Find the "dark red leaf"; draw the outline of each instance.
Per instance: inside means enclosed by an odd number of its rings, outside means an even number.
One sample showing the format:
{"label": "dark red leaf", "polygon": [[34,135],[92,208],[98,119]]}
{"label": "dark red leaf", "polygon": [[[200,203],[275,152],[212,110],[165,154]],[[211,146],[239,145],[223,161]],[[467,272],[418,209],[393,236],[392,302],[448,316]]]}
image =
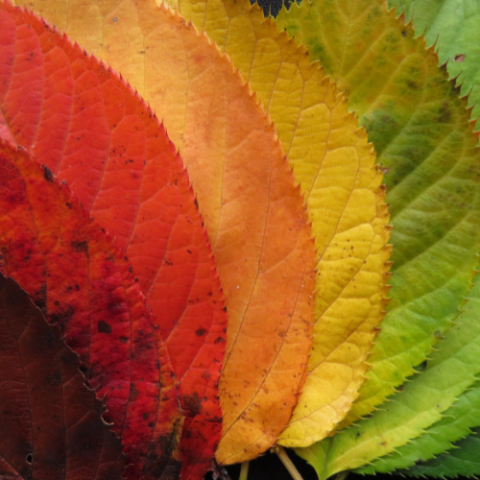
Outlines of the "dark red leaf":
{"label": "dark red leaf", "polygon": [[57,327],[49,326],[41,312],[31,301],[28,295],[11,279],[0,275],[0,479],[75,480],[80,479],[110,480],[121,479],[125,464],[120,441],[102,420],[103,406],[95,397],[95,392],[86,388],[85,379],[79,369],[80,363],[77,355],[66,346]]}

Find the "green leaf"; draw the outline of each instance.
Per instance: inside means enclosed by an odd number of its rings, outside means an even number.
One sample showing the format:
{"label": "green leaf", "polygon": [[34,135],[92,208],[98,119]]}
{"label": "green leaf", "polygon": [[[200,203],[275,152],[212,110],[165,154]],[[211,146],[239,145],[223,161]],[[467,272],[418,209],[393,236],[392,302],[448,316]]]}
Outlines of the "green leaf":
{"label": "green leaf", "polygon": [[410,476],[428,476],[445,478],[446,477],[454,477],[461,476],[472,477],[480,474],[480,428],[476,428],[470,436],[456,443],[454,449],[424,463],[419,463],[414,467],[407,470],[401,470],[397,473]]}
{"label": "green leaf", "polygon": [[413,17],[413,24],[417,32],[425,32],[425,37],[428,45],[435,45],[441,63],[447,63],[447,70],[451,78],[458,77],[458,83],[462,84],[461,91],[463,95],[469,95],[469,104],[473,107],[472,118],[479,118],[480,112],[480,3],[476,0],[389,0],[389,7],[396,6],[398,12],[405,10],[405,16],[409,20]]}
{"label": "green leaf", "polygon": [[381,458],[364,468],[356,470],[358,473],[369,474],[382,472],[383,473],[391,472],[396,469],[404,469],[417,465],[455,447],[452,443],[471,434],[470,428],[480,426],[480,384],[478,380],[472,388],[463,393],[452,407],[447,410],[441,420],[426,430],[424,434],[399,449],[394,453],[385,458]]}
{"label": "green leaf", "polygon": [[[426,430],[424,434],[398,449],[393,454],[375,461],[363,468],[357,469],[357,473],[367,474],[382,473],[388,473],[398,469],[405,469],[433,458],[437,455],[454,448],[453,442],[457,441],[471,434],[471,428],[480,426],[480,381],[477,381],[470,389],[463,393],[449,409],[445,411],[441,420]],[[422,382],[422,376],[413,381]]]}
{"label": "green leaf", "polygon": [[447,80],[446,70],[438,68],[438,60],[433,49],[425,49],[425,43],[402,18],[398,18],[379,0],[314,0],[282,10],[277,19],[279,27],[295,35],[297,42],[305,41],[313,59],[319,59],[349,97],[349,106],[359,116],[379,154],[378,162],[390,170],[384,178],[387,184],[387,201],[390,205],[393,228],[391,242],[394,246],[393,255],[391,303],[369,360],[372,365],[358,399],[344,426],[369,413],[414,371],[413,367],[424,361],[433,346],[448,329],[470,287],[480,237],[478,185],[480,160],[466,99],[458,99],[458,88]]}
{"label": "green leaf", "polygon": [[[325,477],[341,471],[353,469],[366,465],[378,458],[393,452],[411,439],[421,436],[425,429],[441,419],[442,413],[451,407],[457,396],[473,385],[480,370],[478,359],[478,352],[480,348],[480,323],[477,318],[480,308],[480,276],[476,276],[476,281],[462,312],[439,349],[433,352],[424,371],[405,384],[402,389],[369,418],[360,421],[354,426],[340,432],[331,439],[326,460],[312,465],[319,471],[325,472]],[[362,469],[360,473],[388,472],[394,469],[409,466],[406,458],[402,465],[403,458],[400,451],[395,454],[379,459],[372,466]],[[448,425],[443,432],[448,434],[449,430]],[[296,451],[303,457],[301,448]],[[315,453],[315,445],[309,448]],[[444,449],[452,446],[447,443]],[[467,428],[463,436],[469,433]],[[324,446],[320,451],[326,451]]]}

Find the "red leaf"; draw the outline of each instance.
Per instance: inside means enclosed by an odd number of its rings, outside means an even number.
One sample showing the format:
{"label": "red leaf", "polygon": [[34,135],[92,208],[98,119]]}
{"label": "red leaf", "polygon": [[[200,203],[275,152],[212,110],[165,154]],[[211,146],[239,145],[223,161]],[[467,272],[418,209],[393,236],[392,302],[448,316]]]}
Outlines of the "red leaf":
{"label": "red leaf", "polygon": [[131,268],[111,242],[71,194],[66,184],[60,186],[46,167],[41,168],[24,150],[16,151],[2,142],[0,148],[0,270],[15,279],[32,297],[35,302],[45,313],[50,323],[57,324],[64,334],[68,345],[78,352],[84,365],[86,376],[100,398],[104,397],[108,408],[108,418],[114,422],[112,429],[122,438],[131,468],[127,471],[129,478],[138,478],[142,471],[145,478],[159,478],[161,471],[168,469],[173,479],[178,476],[179,462],[175,455],[177,436],[181,430],[182,417],[178,409],[176,383],[167,354],[138,284],[130,272]]}
{"label": "red leaf", "polygon": [[221,432],[221,416],[217,388],[225,347],[226,313],[211,251],[182,162],[153,114],[120,78],[47,25],[29,13],[2,3],[0,13],[0,110],[4,112],[4,119],[0,119],[0,133],[26,148],[57,175],[68,182],[72,190],[100,224],[116,237],[116,243],[129,258],[149,303],[158,317],[175,372],[181,383],[182,405],[188,416],[181,445],[185,464],[183,474],[187,475],[192,464],[194,475],[202,474],[210,462]]}
{"label": "red leaf", "polygon": [[95,397],[95,393],[85,386],[85,379],[79,370],[80,363],[78,357],[65,344],[58,329],[47,324],[39,309],[35,307],[26,293],[13,281],[0,275],[0,391],[0,478],[17,479],[60,479],[71,480],[84,478],[99,480],[120,480],[125,466],[121,443],[102,420],[103,406]]}

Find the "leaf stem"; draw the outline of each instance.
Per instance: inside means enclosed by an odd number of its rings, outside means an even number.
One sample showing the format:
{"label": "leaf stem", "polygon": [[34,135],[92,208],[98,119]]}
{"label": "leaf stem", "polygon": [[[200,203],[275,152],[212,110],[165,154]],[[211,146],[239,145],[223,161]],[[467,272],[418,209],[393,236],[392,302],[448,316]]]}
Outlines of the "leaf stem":
{"label": "leaf stem", "polygon": [[248,479],[249,463],[251,462],[247,461],[241,464],[241,469],[240,473],[239,480],[246,480]]}
{"label": "leaf stem", "polygon": [[303,478],[285,451],[283,447],[277,447],[279,446],[275,447],[275,452],[284,465],[287,469],[294,480],[303,480]]}

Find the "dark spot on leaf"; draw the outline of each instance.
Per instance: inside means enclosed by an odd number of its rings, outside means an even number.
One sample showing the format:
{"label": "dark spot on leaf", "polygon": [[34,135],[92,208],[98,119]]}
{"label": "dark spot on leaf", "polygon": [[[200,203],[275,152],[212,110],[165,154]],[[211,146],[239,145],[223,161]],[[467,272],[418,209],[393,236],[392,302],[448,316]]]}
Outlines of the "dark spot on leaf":
{"label": "dark spot on leaf", "polygon": [[43,169],[43,175],[46,181],[49,182],[53,182],[53,174],[49,168],[44,165],[42,165]]}
{"label": "dark spot on leaf", "polygon": [[130,399],[131,401],[135,401],[137,398],[140,392],[139,392],[134,383],[132,383],[131,386]]}
{"label": "dark spot on leaf", "polygon": [[198,415],[202,409],[202,405],[201,401],[197,392],[195,392],[191,395],[183,395],[183,405],[184,409],[188,415],[192,417]]}
{"label": "dark spot on leaf", "polygon": [[102,320],[101,319],[98,323],[97,328],[98,332],[101,333],[110,334],[112,331],[112,327],[106,322]]}
{"label": "dark spot on leaf", "polygon": [[457,62],[463,62],[465,60],[466,56],[466,54],[458,54],[454,56],[454,61]]}
{"label": "dark spot on leaf", "polygon": [[445,104],[440,108],[439,113],[438,122],[443,123],[447,123],[450,121],[451,117],[451,112],[449,107]]}
{"label": "dark spot on leaf", "polygon": [[78,252],[84,252],[87,256],[88,258],[88,245],[87,241],[74,241],[70,244],[72,248],[73,248]]}
{"label": "dark spot on leaf", "polygon": [[196,335],[198,336],[202,336],[206,334],[207,332],[204,328],[200,328],[196,330]]}

